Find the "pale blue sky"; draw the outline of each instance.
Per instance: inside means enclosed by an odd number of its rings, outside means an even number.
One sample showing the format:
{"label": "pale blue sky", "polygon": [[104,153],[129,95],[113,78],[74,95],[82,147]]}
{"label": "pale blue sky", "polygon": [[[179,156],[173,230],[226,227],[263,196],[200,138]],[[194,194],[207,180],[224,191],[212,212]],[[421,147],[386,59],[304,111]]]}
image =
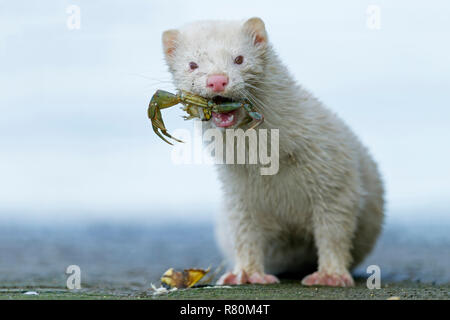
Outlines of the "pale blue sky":
{"label": "pale blue sky", "polygon": [[[119,2],[78,0],[54,1],[0,1],[0,211],[2,215],[25,215],[37,217],[71,216],[110,217],[112,211],[116,217],[159,215],[178,215],[184,211],[200,214],[217,207],[220,193],[214,170],[211,166],[176,166],[171,163],[171,148],[155,136],[146,117],[147,104],[155,89],[174,90],[163,60],[160,42],[160,32],[197,19],[241,19],[260,15],[265,21],[272,43],[294,76],[347,122],[363,140],[379,163],[386,181],[389,215],[424,212],[442,215],[449,213],[450,201],[450,125],[450,39],[449,1],[275,1],[123,1]],[[163,113],[168,129],[192,128],[192,122],[183,122],[178,107]],[[381,7],[381,29],[376,31],[366,28],[366,9],[371,3]],[[81,8],[81,30],[68,30],[66,8],[73,3]]]}

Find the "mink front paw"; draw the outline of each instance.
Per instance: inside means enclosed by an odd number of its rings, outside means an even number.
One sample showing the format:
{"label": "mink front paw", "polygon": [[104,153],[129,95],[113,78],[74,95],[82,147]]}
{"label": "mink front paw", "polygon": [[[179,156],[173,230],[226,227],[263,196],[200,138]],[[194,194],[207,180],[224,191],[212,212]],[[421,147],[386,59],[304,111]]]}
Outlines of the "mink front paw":
{"label": "mink front paw", "polygon": [[277,277],[272,275],[263,273],[255,272],[249,274],[244,271],[241,271],[236,274],[231,272],[224,274],[217,282],[218,285],[228,285],[251,284],[267,284],[280,283]]}
{"label": "mink front paw", "polygon": [[308,286],[312,286],[316,285],[320,286],[343,287],[350,287],[354,286],[354,281],[352,277],[349,273],[340,274],[336,274],[328,273],[321,271],[317,271],[307,276],[302,280],[302,284]]}

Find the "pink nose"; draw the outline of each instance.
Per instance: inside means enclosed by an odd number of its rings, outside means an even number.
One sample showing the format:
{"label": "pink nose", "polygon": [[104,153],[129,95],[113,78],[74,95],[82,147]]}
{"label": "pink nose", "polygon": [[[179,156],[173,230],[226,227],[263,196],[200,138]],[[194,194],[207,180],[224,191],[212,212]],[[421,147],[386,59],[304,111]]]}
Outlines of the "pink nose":
{"label": "pink nose", "polygon": [[225,90],[225,87],[228,83],[228,77],[223,75],[212,75],[207,78],[207,87],[212,89],[215,92],[221,92]]}

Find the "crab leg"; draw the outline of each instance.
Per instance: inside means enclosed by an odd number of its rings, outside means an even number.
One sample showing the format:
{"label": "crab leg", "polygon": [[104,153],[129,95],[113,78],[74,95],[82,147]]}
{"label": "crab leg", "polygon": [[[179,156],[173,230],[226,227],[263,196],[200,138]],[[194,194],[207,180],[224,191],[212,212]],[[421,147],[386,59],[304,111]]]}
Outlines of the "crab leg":
{"label": "crab leg", "polygon": [[179,95],[180,102],[186,105],[192,105],[198,107],[205,108],[209,107],[209,105],[208,100],[202,97],[191,94],[185,91],[181,91]]}
{"label": "crab leg", "polygon": [[210,107],[212,104],[212,110],[215,112],[221,113],[225,113],[233,111],[242,107],[243,107],[244,104],[239,102],[227,102],[223,103],[217,104],[210,103]]}
{"label": "crab leg", "polygon": [[174,145],[166,139],[161,135],[161,133],[166,136],[178,142],[184,143],[183,142],[183,141],[176,138],[169,134],[166,129],[164,123],[162,119],[160,110],[157,110],[157,114],[159,118],[159,120],[156,120],[154,123],[152,120],[152,126],[154,131],[160,138],[166,142],[171,145]]}
{"label": "crab leg", "polygon": [[249,115],[253,120],[250,124],[250,125],[249,129],[253,129],[258,126],[264,122],[264,116],[258,112],[257,113],[256,109],[251,107],[252,106],[244,102],[243,107],[246,110]]}

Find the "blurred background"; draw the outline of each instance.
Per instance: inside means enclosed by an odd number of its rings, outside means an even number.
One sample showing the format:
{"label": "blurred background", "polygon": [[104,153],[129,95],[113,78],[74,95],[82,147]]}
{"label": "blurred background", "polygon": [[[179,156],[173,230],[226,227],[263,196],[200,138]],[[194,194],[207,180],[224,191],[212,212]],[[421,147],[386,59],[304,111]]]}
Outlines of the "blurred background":
{"label": "blurred background", "polygon": [[[175,165],[171,159],[172,148],[154,135],[146,111],[149,100],[156,89],[174,90],[163,57],[160,38],[163,31],[199,19],[244,19],[258,15],[265,21],[271,42],[296,79],[345,120],[367,145],[378,162],[386,183],[387,217],[385,234],[370,261],[385,266],[395,279],[418,278],[427,281],[450,281],[449,255],[450,161],[450,58],[448,2],[416,0],[328,1],[172,1],[8,1],[0,0],[0,253],[0,286],[65,286],[63,270],[70,264],[79,264],[85,272],[87,285],[135,286],[144,288],[162,272],[170,266],[191,267],[193,263],[203,267],[220,262],[212,234],[212,222],[220,200],[220,191],[213,167],[206,165]],[[192,129],[192,122],[183,122],[179,108],[171,108],[163,114],[169,131],[179,128]],[[209,197],[198,196],[208,190]]]}

